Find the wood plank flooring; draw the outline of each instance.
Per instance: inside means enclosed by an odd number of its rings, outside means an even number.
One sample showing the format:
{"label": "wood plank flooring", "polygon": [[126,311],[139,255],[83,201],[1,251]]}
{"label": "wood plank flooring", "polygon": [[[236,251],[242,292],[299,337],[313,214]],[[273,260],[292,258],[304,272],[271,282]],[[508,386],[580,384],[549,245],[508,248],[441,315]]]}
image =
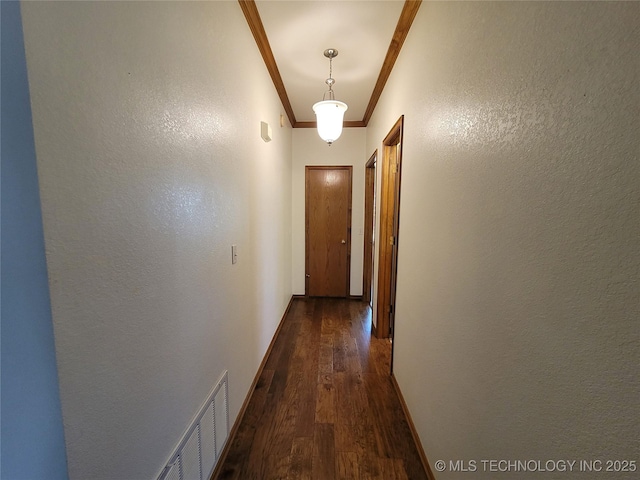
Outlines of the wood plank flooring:
{"label": "wood plank flooring", "polygon": [[316,479],[320,480],[343,479],[427,479],[398,398],[390,380],[390,345],[388,341],[376,339],[370,332],[370,309],[366,304],[351,300],[315,298],[294,300],[258,382],[217,479]]}

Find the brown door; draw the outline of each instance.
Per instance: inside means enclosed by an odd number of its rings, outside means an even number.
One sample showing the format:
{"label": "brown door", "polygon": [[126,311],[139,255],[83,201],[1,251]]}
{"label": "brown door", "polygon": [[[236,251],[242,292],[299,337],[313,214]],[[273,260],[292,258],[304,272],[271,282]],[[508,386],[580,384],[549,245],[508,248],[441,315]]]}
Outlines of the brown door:
{"label": "brown door", "polygon": [[379,338],[393,337],[395,322],[396,279],[397,269],[400,202],[402,145],[403,123],[403,115],[396,123],[383,142],[380,220],[380,241],[378,247],[379,252],[377,300],[377,326],[376,333]]}
{"label": "brown door", "polygon": [[349,296],[350,252],[351,199],[352,191],[352,167],[324,167],[306,166],[306,272],[305,293],[309,296],[344,297]]}
{"label": "brown door", "polygon": [[375,200],[376,166],[377,150],[370,158],[367,163],[365,169],[365,214],[364,237],[363,285],[363,301],[371,304],[372,295],[373,273],[374,257],[373,259],[374,243],[375,221]]}

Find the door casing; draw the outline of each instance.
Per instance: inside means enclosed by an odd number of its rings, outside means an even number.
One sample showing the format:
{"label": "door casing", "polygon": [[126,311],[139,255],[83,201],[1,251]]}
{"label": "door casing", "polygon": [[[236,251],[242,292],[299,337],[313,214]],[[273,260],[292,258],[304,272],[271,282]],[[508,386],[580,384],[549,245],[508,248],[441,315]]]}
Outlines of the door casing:
{"label": "door casing", "polygon": [[394,323],[398,249],[399,240],[400,200],[402,145],[404,116],[401,116],[390,131],[383,141],[382,160],[380,215],[378,245],[378,268],[376,330],[377,338],[384,338],[393,337],[392,327]]}
{"label": "door casing", "polygon": [[363,301],[367,303],[371,303],[371,294],[373,279],[373,275],[374,255],[373,257],[374,245],[375,217],[375,201],[376,171],[377,149],[365,164],[365,213],[364,236],[363,280]]}
{"label": "door casing", "polygon": [[[305,166],[305,296],[324,296],[349,297],[350,291],[351,236],[352,196],[352,166]],[[343,213],[345,217],[340,220],[345,220],[344,229],[337,233],[335,238],[327,239],[331,244],[326,244],[327,255],[338,252],[330,249],[345,249],[344,256],[345,265],[344,272],[336,272],[336,275],[345,276],[336,280],[340,282],[344,281],[344,289],[340,288],[337,292],[334,286],[325,284],[319,289],[316,281],[311,285],[311,275],[313,275],[314,263],[311,257],[315,252],[312,252],[310,235],[313,234],[310,222],[312,206],[310,200],[311,176],[316,172],[326,175],[333,171],[346,172],[348,177],[348,187],[346,193],[346,198],[335,199],[327,204],[329,208],[333,208],[337,205],[344,206],[345,210]],[[330,190],[326,189],[326,194],[331,194]]]}

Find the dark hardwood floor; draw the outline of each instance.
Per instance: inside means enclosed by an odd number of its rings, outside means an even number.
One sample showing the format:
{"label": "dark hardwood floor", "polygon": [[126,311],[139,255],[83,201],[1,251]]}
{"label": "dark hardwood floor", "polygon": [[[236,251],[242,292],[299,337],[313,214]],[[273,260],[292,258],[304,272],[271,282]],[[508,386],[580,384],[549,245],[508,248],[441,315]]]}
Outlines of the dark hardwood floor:
{"label": "dark hardwood floor", "polygon": [[351,300],[317,298],[313,299],[294,299],[251,398],[246,411],[217,477],[221,479],[378,479],[427,479],[389,374],[390,356],[390,341],[376,339],[370,332],[370,310],[366,304]]}

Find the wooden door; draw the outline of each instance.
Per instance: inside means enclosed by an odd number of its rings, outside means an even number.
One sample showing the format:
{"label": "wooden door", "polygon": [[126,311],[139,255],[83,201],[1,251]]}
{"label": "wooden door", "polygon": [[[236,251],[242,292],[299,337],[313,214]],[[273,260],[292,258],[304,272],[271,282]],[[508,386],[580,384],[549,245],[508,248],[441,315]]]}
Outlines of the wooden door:
{"label": "wooden door", "polygon": [[352,167],[326,167],[306,166],[306,272],[305,293],[309,296],[336,297],[349,297],[351,224]]}
{"label": "wooden door", "polygon": [[395,319],[396,281],[397,269],[400,202],[402,146],[403,124],[403,115],[396,123],[383,142],[380,220],[378,277],[377,300],[377,326],[376,333],[379,338],[393,337]]}
{"label": "wooden door", "polygon": [[373,256],[374,246],[375,218],[375,202],[376,166],[377,150],[370,158],[365,167],[365,214],[364,237],[363,281],[363,302],[370,303],[372,298],[373,272],[374,260]]}

